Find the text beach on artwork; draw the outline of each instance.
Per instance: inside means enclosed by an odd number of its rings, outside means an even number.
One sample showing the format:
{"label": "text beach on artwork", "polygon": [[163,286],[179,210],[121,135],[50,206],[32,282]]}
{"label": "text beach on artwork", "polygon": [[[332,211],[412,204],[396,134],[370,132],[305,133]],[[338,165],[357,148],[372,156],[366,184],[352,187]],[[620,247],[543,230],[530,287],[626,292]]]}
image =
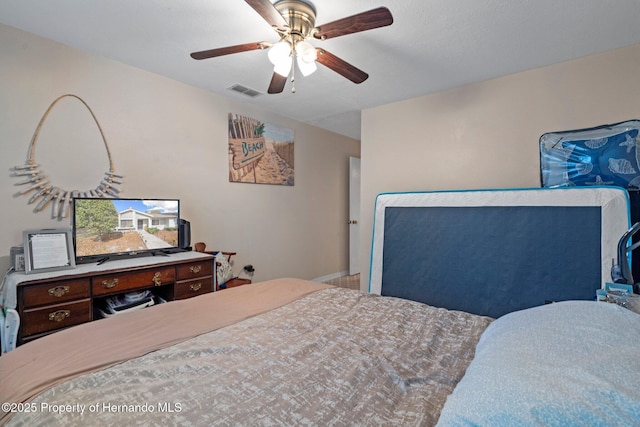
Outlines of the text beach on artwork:
{"label": "text beach on artwork", "polygon": [[262,122],[258,120],[229,112],[229,182],[237,182],[294,186],[294,130],[276,125]]}

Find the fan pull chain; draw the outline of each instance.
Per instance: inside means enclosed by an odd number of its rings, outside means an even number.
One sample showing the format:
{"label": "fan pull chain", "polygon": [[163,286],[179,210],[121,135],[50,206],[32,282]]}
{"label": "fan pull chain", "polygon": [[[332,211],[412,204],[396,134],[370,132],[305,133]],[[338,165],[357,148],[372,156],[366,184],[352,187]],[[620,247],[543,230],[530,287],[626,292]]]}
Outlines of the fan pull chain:
{"label": "fan pull chain", "polygon": [[292,90],[291,88],[292,93],[294,93],[296,92],[295,85],[295,57],[293,62],[292,60],[292,72],[291,76]]}

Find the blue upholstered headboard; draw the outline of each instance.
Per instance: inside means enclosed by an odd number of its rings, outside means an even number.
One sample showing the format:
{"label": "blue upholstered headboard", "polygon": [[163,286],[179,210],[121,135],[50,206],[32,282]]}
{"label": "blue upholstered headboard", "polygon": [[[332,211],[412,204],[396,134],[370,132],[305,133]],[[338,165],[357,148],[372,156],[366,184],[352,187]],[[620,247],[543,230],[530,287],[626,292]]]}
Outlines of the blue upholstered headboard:
{"label": "blue upholstered headboard", "polygon": [[544,189],[493,190],[381,194],[376,199],[369,288],[371,292],[423,302],[434,306],[497,317],[509,312],[541,305],[547,302],[580,299],[594,299],[596,290],[610,279],[610,269],[616,254],[618,240],[630,228],[628,192],[618,187],[576,187],[572,188]]}

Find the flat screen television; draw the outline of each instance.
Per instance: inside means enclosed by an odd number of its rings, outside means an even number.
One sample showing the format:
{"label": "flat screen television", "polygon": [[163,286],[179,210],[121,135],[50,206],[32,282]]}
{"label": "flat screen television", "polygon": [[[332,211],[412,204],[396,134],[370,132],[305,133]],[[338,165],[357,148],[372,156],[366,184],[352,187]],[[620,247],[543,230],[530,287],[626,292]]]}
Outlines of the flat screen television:
{"label": "flat screen television", "polygon": [[104,262],[111,259],[149,255],[165,255],[182,250],[179,236],[180,214],[180,201],[175,199],[92,198],[74,198],[72,213],[72,228],[76,263]]}

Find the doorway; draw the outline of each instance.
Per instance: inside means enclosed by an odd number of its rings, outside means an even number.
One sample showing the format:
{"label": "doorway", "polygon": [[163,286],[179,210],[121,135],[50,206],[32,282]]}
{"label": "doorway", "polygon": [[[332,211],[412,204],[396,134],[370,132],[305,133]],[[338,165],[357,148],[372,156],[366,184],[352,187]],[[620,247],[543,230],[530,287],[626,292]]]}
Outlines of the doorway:
{"label": "doorway", "polygon": [[360,253],[359,237],[360,207],[360,178],[361,158],[349,157],[349,218],[348,222],[349,226],[349,276],[360,273],[359,259]]}

